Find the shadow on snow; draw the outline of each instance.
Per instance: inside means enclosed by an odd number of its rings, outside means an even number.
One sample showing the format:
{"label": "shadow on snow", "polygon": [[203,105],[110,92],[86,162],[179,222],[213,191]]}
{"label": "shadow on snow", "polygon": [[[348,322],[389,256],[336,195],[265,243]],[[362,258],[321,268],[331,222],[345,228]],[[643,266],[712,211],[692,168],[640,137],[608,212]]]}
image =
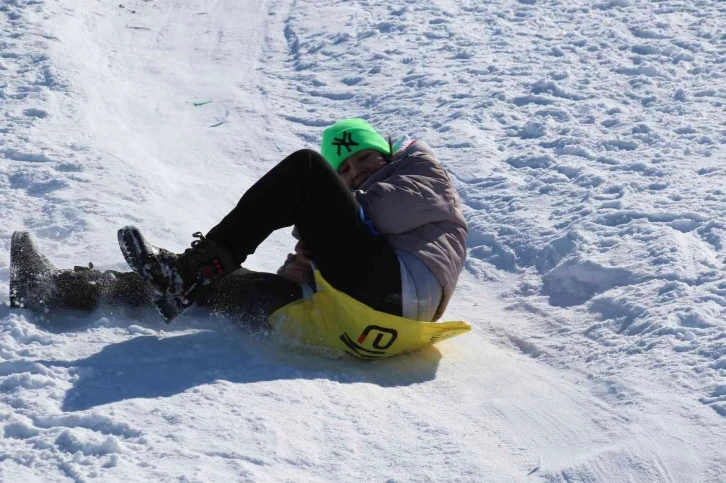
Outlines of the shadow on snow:
{"label": "shadow on snow", "polygon": [[173,396],[194,387],[222,380],[234,383],[246,383],[292,379],[326,379],[342,383],[369,383],[387,387],[412,385],[434,379],[441,355],[435,347],[429,347],[411,354],[375,361],[332,360],[279,348],[266,336],[242,333],[238,330],[208,330],[182,335],[161,337],[155,336],[138,336],[122,342],[107,345],[99,352],[86,358],[73,361],[36,361],[47,366],[72,367],[78,376],[73,387],[67,392],[61,408],[65,411],[79,411],[132,398],[152,398]]}

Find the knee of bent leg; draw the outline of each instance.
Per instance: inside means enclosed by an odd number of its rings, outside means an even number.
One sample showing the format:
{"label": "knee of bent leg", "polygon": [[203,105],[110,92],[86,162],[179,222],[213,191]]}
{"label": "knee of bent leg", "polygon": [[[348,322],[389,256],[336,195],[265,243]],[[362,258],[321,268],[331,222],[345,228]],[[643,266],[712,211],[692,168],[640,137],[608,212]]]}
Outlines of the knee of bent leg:
{"label": "knee of bent leg", "polygon": [[306,171],[314,171],[319,172],[319,170],[327,171],[335,173],[332,167],[319,152],[309,149],[302,149],[297,151],[296,151],[287,158],[298,169]]}

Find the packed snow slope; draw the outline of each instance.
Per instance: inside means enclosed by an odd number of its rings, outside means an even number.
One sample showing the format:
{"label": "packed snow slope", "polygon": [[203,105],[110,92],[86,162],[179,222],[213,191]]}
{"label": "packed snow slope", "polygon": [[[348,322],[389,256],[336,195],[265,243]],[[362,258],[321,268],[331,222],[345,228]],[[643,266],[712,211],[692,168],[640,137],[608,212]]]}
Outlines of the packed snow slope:
{"label": "packed snow slope", "polygon": [[[89,481],[279,482],[375,481],[722,482],[726,477],[726,115],[726,3],[715,0],[490,1],[164,0],[105,2],[82,0],[0,0],[0,303],[0,480],[10,482]],[[370,363],[332,361],[279,348],[268,339],[197,310],[165,327],[158,317],[131,318],[110,310],[45,319],[7,308],[9,244],[13,230],[29,230],[52,261],[62,269],[91,262],[103,269],[126,269],[114,238],[117,227],[139,225],[156,244],[178,251],[188,246],[192,232],[209,230],[261,174],[294,149],[317,146],[323,127],[348,116],[364,116],[384,133],[428,140],[458,184],[470,227],[468,262],[446,318],[469,320],[473,332],[408,356]],[[274,234],[246,264],[253,269],[274,271],[294,244],[287,231]]]}

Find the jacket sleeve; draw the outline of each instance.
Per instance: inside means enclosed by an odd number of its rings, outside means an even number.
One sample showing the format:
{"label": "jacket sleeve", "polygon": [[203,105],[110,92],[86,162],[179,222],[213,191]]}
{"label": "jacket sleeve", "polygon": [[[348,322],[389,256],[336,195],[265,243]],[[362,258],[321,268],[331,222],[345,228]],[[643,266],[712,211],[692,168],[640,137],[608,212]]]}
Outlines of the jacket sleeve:
{"label": "jacket sleeve", "polygon": [[454,188],[444,168],[437,162],[425,156],[414,156],[401,161],[401,167],[393,172],[391,176],[373,184],[364,191],[355,191],[354,195],[368,219],[372,221],[377,230],[384,234],[400,234],[429,223],[448,220],[455,209],[455,201],[453,197]]}

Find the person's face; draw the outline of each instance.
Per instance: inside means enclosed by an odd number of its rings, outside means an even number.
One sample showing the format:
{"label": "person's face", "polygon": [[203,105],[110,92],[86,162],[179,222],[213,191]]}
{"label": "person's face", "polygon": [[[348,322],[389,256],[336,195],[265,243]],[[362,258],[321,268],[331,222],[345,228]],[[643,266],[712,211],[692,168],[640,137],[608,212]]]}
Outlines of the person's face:
{"label": "person's face", "polygon": [[340,166],[338,170],[338,174],[349,189],[356,189],[369,177],[386,165],[383,155],[375,150],[367,149],[369,150],[363,150],[348,157]]}

